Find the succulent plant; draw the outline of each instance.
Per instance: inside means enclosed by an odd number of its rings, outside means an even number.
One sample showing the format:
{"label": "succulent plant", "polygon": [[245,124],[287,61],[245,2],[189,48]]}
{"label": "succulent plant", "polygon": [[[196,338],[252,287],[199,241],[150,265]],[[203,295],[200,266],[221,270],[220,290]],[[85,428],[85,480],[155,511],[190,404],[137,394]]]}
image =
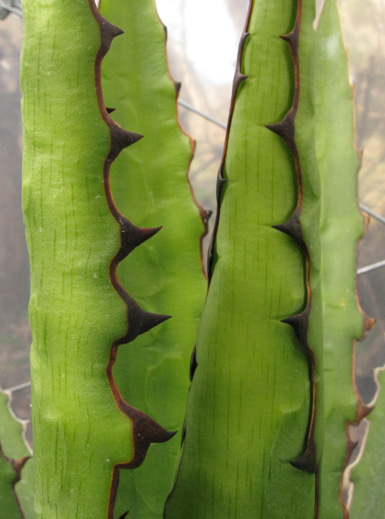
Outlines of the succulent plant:
{"label": "succulent plant", "polygon": [[[336,0],[326,0],[317,27],[315,0],[251,0],[239,50],[224,152],[217,183],[218,209],[209,251],[206,284],[200,248],[209,215],[195,201],[187,176],[195,145],[180,129],[176,105],[179,87],[170,76],[165,52],[166,32],[157,15],[154,1],[102,0],[99,9],[93,1],[23,0],[24,32],[21,75],[24,138],[23,205],[31,267],[30,319],[33,336],[31,363],[34,447],[33,462],[21,439],[20,425],[9,415],[5,393],[2,403],[0,494],[8,518],[65,519],[135,517],[145,519],[341,519],[349,517],[343,493],[344,475],[352,448],[347,426],[368,414],[352,382],[354,343],[373,323],[360,310],[355,285],[355,251],[365,225],[357,207],[356,178],[360,159],[354,147],[353,106]],[[351,518],[376,517],[364,507],[366,490],[358,491]],[[363,479],[370,485],[369,468],[364,464],[357,488]],[[382,420],[380,412],[372,417],[379,432]],[[375,449],[367,450],[372,468]]]}

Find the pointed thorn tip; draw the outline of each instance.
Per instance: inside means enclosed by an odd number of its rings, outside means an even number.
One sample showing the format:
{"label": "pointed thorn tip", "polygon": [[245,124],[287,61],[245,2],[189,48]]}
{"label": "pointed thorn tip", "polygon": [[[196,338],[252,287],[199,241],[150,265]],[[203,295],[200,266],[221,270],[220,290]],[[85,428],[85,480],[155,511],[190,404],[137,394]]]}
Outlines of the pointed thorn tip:
{"label": "pointed thorn tip", "polygon": [[315,454],[315,450],[311,448],[307,448],[305,452],[299,459],[290,461],[290,464],[294,467],[300,470],[305,471],[311,474],[316,473],[317,469],[317,462]]}

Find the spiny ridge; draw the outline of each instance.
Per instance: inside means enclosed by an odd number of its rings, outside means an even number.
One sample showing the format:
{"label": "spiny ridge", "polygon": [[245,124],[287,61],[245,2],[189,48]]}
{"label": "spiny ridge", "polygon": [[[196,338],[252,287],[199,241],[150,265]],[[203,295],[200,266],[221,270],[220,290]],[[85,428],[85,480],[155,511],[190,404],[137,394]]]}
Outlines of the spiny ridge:
{"label": "spiny ridge", "polygon": [[209,281],[211,278],[213,266],[214,250],[214,246],[216,234],[219,218],[220,212],[222,191],[225,184],[226,184],[227,180],[223,175],[223,163],[218,171],[217,177],[216,188],[217,212],[213,231],[208,250],[207,255],[207,270]]}
{"label": "spiny ridge", "polygon": [[[239,44],[236,65],[236,69],[233,82],[232,93],[229,114],[228,118],[226,136],[223,155],[217,178],[216,190],[217,206],[217,212],[207,256],[207,274],[209,283],[210,283],[212,276],[214,264],[214,251],[220,213],[222,192],[227,179],[225,179],[223,173],[224,165],[229,139],[229,131],[234,111],[237,90],[241,82],[245,80],[247,76],[243,74],[241,69],[242,65],[242,57],[246,41],[250,33],[245,30],[242,35]],[[250,21],[252,7],[252,3],[250,1],[246,24],[247,28]]]}
{"label": "spiny ridge", "polygon": [[318,466],[317,464],[316,447],[314,441],[310,438],[308,444],[304,453],[299,459],[290,461],[291,465],[296,468],[307,472],[313,474],[317,471]]}
{"label": "spiny ridge", "polygon": [[130,406],[126,402],[122,401],[119,404],[122,411],[133,420],[133,425],[134,457],[126,466],[126,468],[134,469],[140,466],[144,460],[148,449],[151,443],[162,443],[171,439],[176,433],[176,431],[170,432],[165,430],[165,429],[146,414]]}
{"label": "spiny ridge", "polygon": [[227,180],[223,175],[222,169],[221,171],[220,169],[217,178],[217,185],[222,186],[227,182]]}
{"label": "spiny ridge", "polygon": [[16,460],[12,460],[12,464],[14,468],[18,475],[19,481],[21,471],[28,460],[31,459],[31,456],[26,456]]}
{"label": "spiny ridge", "polygon": [[281,122],[276,123],[269,125],[265,125],[265,127],[282,138],[285,143],[292,153],[297,154],[297,149],[295,141],[295,125],[294,121],[295,117],[295,112],[292,108],[289,111]]}
{"label": "spiny ridge", "polygon": [[[110,263],[110,277],[114,288],[127,306],[127,331],[126,335],[111,345],[110,360],[107,366],[107,375],[115,400],[121,411],[132,419],[132,427],[134,454],[131,462],[114,465],[108,509],[108,517],[112,518],[114,514],[114,508],[119,480],[119,472],[121,468],[133,469],[141,465],[145,457],[150,444],[168,441],[176,433],[166,431],[150,417],[132,407],[123,400],[116,386],[112,373],[112,369],[119,346],[132,341],[139,335],[170,318],[170,316],[145,312],[119,283],[116,274],[118,263],[137,246],[158,232],[160,228],[148,229],[136,227],[119,213],[111,194],[109,179],[111,163],[115,160],[122,150],[141,139],[142,135],[124,130],[109,116],[103,100],[101,81],[101,65],[103,58],[108,51],[114,38],[124,32],[106,20],[100,13],[94,0],[89,0],[89,5],[95,19],[99,25],[101,37],[101,44],[95,60],[95,79],[99,109],[103,119],[109,127],[111,143],[109,152],[104,164],[103,172],[105,184],[106,197],[111,213],[120,225],[121,246],[117,254]],[[127,516],[127,512],[122,515],[121,519]]]}
{"label": "spiny ridge", "polygon": [[160,231],[162,227],[161,226],[154,228],[144,228],[136,226],[130,221],[124,217],[120,215],[118,220],[120,224],[121,228],[121,248],[118,255],[116,259],[117,263],[121,261],[126,257],[137,247],[152,237]]}
{"label": "spiny ridge", "polygon": [[223,177],[223,173],[221,169],[220,169],[217,176],[216,190],[217,202],[220,202],[220,200],[222,189],[224,185],[227,181],[227,179]]}
{"label": "spiny ridge", "polygon": [[102,42],[101,51],[104,55],[107,53],[111,45],[113,39],[118,36],[125,33],[124,31],[118,27],[114,25],[100,15],[99,18],[99,24],[101,35]]}
{"label": "spiny ridge", "polygon": [[240,39],[240,43],[239,47],[241,52],[240,53],[242,56],[244,49],[245,43],[247,39],[250,35],[250,33],[246,31],[247,32],[243,32]]}
{"label": "spiny ridge", "polygon": [[122,345],[123,344],[133,341],[138,336],[150,330],[165,321],[171,318],[171,316],[147,312],[130,296],[127,294],[123,294],[128,308],[128,318],[129,326],[127,334],[119,341]]}
{"label": "spiny ridge", "polygon": [[191,355],[190,362],[190,372],[189,370],[190,381],[192,382],[196,368],[197,368],[196,351],[196,346],[194,346],[194,349]]}
{"label": "spiny ridge", "polygon": [[241,72],[242,56],[243,54],[246,41],[250,34],[249,32],[243,32],[241,36],[238,48],[238,53],[236,65],[236,71]]}
{"label": "spiny ridge", "polygon": [[20,481],[21,477],[21,472],[25,464],[31,457],[31,456],[22,457],[22,458],[16,460],[8,457],[4,452],[1,443],[0,446],[0,457],[3,457],[5,461],[9,463],[13,468],[15,472],[15,475],[13,480],[12,485],[13,486]]}
{"label": "spiny ridge", "polygon": [[213,263],[214,255],[212,241],[211,241],[207,255],[206,268],[208,275],[209,280],[211,279],[213,267]]}
{"label": "spiny ridge", "polygon": [[282,320],[283,323],[290,325],[293,329],[298,339],[303,347],[306,345],[306,349],[308,349],[307,344],[307,339],[309,322],[310,306],[309,304],[302,313],[294,315]]}
{"label": "spiny ridge", "polygon": [[180,446],[182,447],[183,444],[185,440],[186,436],[186,423],[184,423],[182,428],[181,437],[181,442]]}
{"label": "spiny ridge", "polygon": [[241,69],[242,57],[244,49],[245,43],[250,33],[244,32],[241,37],[238,49],[238,56],[236,64],[236,68],[233,81],[233,101],[236,92],[239,86],[244,80],[248,78],[248,76],[242,73]]}
{"label": "spiny ridge", "polygon": [[301,209],[302,208],[298,207],[287,221],[279,225],[275,225],[272,227],[290,236],[297,244],[302,250],[307,250],[307,248],[303,238],[303,234],[302,227],[300,220],[301,214]]}
{"label": "spiny ridge", "polygon": [[289,44],[293,55],[296,56],[298,55],[299,43],[299,35],[300,27],[297,21],[293,29],[290,33],[283,35],[279,36]]}
{"label": "spiny ridge", "polygon": [[234,90],[236,91],[242,82],[246,80],[248,77],[248,76],[238,71],[237,70],[234,76],[233,85]]}
{"label": "spiny ridge", "polygon": [[111,119],[110,129],[111,137],[111,145],[110,152],[108,158],[108,162],[113,162],[117,157],[123,149],[137,142],[144,136],[133,132],[127,131],[122,128],[116,123]]}

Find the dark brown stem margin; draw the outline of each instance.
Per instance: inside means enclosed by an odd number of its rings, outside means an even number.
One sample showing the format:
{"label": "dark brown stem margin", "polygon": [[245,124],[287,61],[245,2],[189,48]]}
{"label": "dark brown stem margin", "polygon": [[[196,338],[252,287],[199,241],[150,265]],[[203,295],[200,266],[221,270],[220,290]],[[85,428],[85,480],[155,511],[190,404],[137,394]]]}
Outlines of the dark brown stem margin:
{"label": "dark brown stem margin", "polygon": [[[303,9],[302,0],[298,0],[296,18],[293,30],[288,34],[280,37],[289,44],[294,66],[294,93],[292,105],[282,122],[265,126],[270,130],[280,136],[293,155],[297,175],[298,189],[297,207],[288,221],[273,227],[291,236],[305,255],[306,261],[306,271],[307,299],[305,309],[299,314],[289,317],[283,321],[291,326],[294,330],[302,348],[308,359],[311,390],[309,422],[304,451],[300,458],[291,462],[293,466],[311,473],[315,473],[318,467],[314,437],[315,433],[316,404],[317,398],[316,367],[316,360],[314,352],[308,342],[308,330],[312,293],[310,282],[310,256],[308,248],[303,239],[302,225],[300,220],[303,201],[303,177],[299,154],[295,139],[295,118],[299,107],[300,87],[299,40]],[[242,58],[246,41],[249,34],[247,30],[249,25],[254,1],[250,0],[245,29],[240,41],[237,61],[237,65],[233,83],[233,90],[224,151],[217,181],[217,195],[218,211],[209,251],[208,266],[209,282],[212,276],[215,260],[215,241],[218,225],[223,188],[226,182],[224,167],[229,138],[229,130],[233,116],[236,96],[240,86],[248,77],[242,73]],[[194,354],[193,353],[191,375],[191,379],[197,366]]]}
{"label": "dark brown stem margin", "polygon": [[[178,109],[177,110],[177,123],[182,134],[189,140],[191,148],[191,154],[187,170],[186,179],[190,189],[190,193],[193,201],[198,210],[203,226],[203,231],[200,237],[200,253],[202,272],[207,279],[207,275],[205,263],[203,242],[209,231],[209,221],[212,215],[212,210],[206,210],[197,200],[189,174],[191,169],[191,165],[195,155],[196,147],[196,141],[184,130],[180,121]],[[164,46],[169,76],[174,86],[175,92],[175,99],[176,107],[178,107],[178,101],[182,84],[182,83],[174,79],[169,64],[167,52],[168,29],[161,19],[157,10],[158,20],[163,29],[165,37],[164,42]]]}
{"label": "dark brown stem margin", "polygon": [[238,50],[235,73],[233,79],[232,92],[227,127],[223,153],[217,177],[217,187],[216,191],[217,201],[217,212],[210,244],[208,252],[207,267],[208,279],[210,283],[213,274],[215,249],[215,245],[219,222],[222,197],[224,185],[226,184],[227,179],[225,178],[224,169],[227,153],[232,119],[233,119],[235,103],[238,90],[242,83],[246,80],[248,76],[242,73],[242,57],[247,39],[250,34],[247,30],[249,26],[253,6],[255,0],[250,0],[244,30],[241,36]]}
{"label": "dark brown stem margin", "polygon": [[88,0],[90,9],[100,28],[101,42],[95,61],[95,83],[99,109],[102,117],[110,130],[111,138],[111,145],[109,153],[104,163],[103,176],[106,198],[111,213],[120,226],[121,245],[117,253],[111,262],[109,268],[112,285],[127,306],[127,330],[124,336],[116,340],[111,346],[110,358],[106,370],[107,375],[114,398],[118,407],[132,422],[133,458],[128,462],[114,465],[111,486],[108,511],[108,519],[113,519],[113,514],[121,469],[133,469],[138,467],[142,464],[151,443],[159,443],[167,441],[173,437],[175,433],[167,431],[146,414],[130,406],[122,397],[113,378],[112,369],[116,359],[119,345],[131,342],[139,335],[170,318],[170,316],[146,312],[138,304],[124,289],[119,282],[117,276],[117,266],[125,258],[138,246],[153,236],[159,231],[160,227],[149,229],[137,227],[119,212],[113,200],[111,192],[109,178],[111,165],[123,149],[137,142],[142,136],[122,129],[110,116],[104,104],[101,79],[101,69],[102,61],[109,49],[114,38],[124,32],[106,20],[97,8],[94,0]]}
{"label": "dark brown stem margin", "polygon": [[296,18],[293,30],[288,34],[280,37],[289,44],[294,66],[294,93],[292,106],[282,121],[278,123],[265,126],[270,130],[280,136],[293,155],[297,175],[298,187],[298,197],[297,206],[289,220],[280,225],[274,226],[274,228],[291,236],[305,255],[306,263],[306,271],[307,299],[305,309],[300,313],[283,320],[283,322],[289,324],[293,329],[305,354],[308,358],[311,387],[309,422],[305,450],[299,459],[290,462],[296,468],[312,473],[317,473],[318,467],[315,440],[316,405],[317,400],[316,363],[315,354],[308,341],[308,335],[309,319],[312,301],[312,291],[310,283],[310,257],[309,250],[304,240],[301,219],[303,200],[303,176],[300,158],[295,138],[295,120],[298,110],[300,94],[300,78],[299,43],[303,5],[302,0],[298,0]]}
{"label": "dark brown stem margin", "polygon": [[310,399],[309,422],[304,451],[299,458],[290,462],[294,467],[316,475],[314,518],[318,518],[319,500],[319,471],[315,439],[317,396],[316,363],[316,356],[308,341],[309,318],[312,304],[312,290],[310,282],[310,255],[308,247],[304,240],[301,219],[303,200],[303,175],[300,157],[295,138],[295,119],[298,111],[300,95],[300,68],[299,51],[300,33],[302,21],[303,0],[298,0],[296,16],[294,27],[290,33],[280,37],[289,44],[294,67],[294,93],[292,105],[282,122],[265,126],[270,130],[280,136],[293,155],[297,175],[298,189],[298,195],[297,206],[289,220],[280,225],[273,226],[278,230],[287,234],[295,241],[304,254],[306,265],[306,305],[303,311],[282,321],[292,327],[303,350],[308,360],[310,381]]}
{"label": "dark brown stem margin", "polygon": [[[222,197],[223,193],[223,189],[226,182],[224,171],[225,162],[228,148],[230,129],[234,111],[236,96],[240,85],[246,80],[248,76],[242,73],[242,58],[246,41],[250,33],[247,31],[250,21],[254,0],[250,0],[244,31],[242,33],[238,49],[235,74],[233,79],[232,92],[224,148],[217,177],[216,193],[217,203],[217,211],[210,243],[208,250],[207,265],[207,273],[209,286],[213,274],[215,250],[215,245],[219,222]],[[196,351],[195,346],[191,356],[190,367],[190,381],[192,382],[197,366]],[[182,444],[185,437],[186,431],[184,426],[182,436]],[[208,219],[210,215],[206,213]]]}
{"label": "dark brown stem margin", "polygon": [[5,461],[11,465],[15,472],[15,476],[11,484],[12,486],[12,490],[15,500],[17,506],[19,510],[21,519],[24,519],[25,515],[22,509],[21,504],[15,489],[15,485],[21,480],[21,472],[24,466],[29,459],[31,459],[31,456],[26,456],[16,460],[7,457],[4,452],[0,443],[0,457],[4,459]]}
{"label": "dark brown stem margin", "polygon": [[[349,519],[349,509],[344,495],[345,489],[345,476],[351,463],[353,454],[359,443],[358,441],[352,441],[350,433],[350,427],[357,427],[374,410],[375,404],[367,405],[365,404],[356,384],[356,363],[357,341],[362,341],[375,325],[376,319],[369,317],[360,305],[359,296],[357,288],[357,278],[356,280],[356,295],[357,305],[362,317],[363,327],[363,332],[360,338],[354,341],[352,361],[352,384],[357,399],[356,414],[354,421],[346,422],[345,427],[345,434],[347,443],[345,460],[341,472],[339,492],[339,497],[345,519]],[[356,254],[360,242],[364,238],[370,223],[370,218],[367,214],[360,211],[364,222],[364,231],[360,241],[356,245]],[[357,151],[359,163],[358,173],[362,167],[362,161],[363,155],[362,151]],[[366,445],[361,445],[361,454]],[[350,495],[351,489],[348,492]],[[354,97],[354,88],[353,95]]]}

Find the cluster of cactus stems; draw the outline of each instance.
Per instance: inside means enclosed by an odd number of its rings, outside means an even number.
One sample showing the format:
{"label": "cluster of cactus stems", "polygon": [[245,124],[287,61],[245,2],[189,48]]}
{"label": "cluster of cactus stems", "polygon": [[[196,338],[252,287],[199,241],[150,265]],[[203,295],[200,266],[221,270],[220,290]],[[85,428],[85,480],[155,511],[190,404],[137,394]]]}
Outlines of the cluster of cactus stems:
{"label": "cluster of cactus stems", "polygon": [[[208,258],[208,290],[199,247],[209,215],[195,203],[187,177],[194,145],[179,127],[176,105],[179,87],[170,77],[165,52],[166,32],[157,15],[154,0],[102,0],[99,9],[93,1],[23,0],[24,34],[21,81],[24,137],[23,206],[31,266],[30,318],[33,338],[31,357],[33,428],[33,459],[22,441],[22,426],[9,412],[7,395],[1,392],[0,453],[0,516],[12,519],[138,518],[147,519],[363,519],[382,516],[379,440],[369,435],[363,461],[351,474],[356,487],[350,512],[344,496],[344,477],[353,447],[348,425],[360,422],[370,411],[358,395],[353,382],[354,344],[373,323],[364,317],[356,298],[355,251],[365,225],[357,207],[356,178],[360,159],[354,147],[352,94],[335,0],[326,0],[317,28],[315,0],[251,0],[239,49],[225,147],[217,181],[218,210]],[[373,426],[380,436],[384,417],[373,412]],[[366,504],[375,478],[379,481],[371,505]]]}

